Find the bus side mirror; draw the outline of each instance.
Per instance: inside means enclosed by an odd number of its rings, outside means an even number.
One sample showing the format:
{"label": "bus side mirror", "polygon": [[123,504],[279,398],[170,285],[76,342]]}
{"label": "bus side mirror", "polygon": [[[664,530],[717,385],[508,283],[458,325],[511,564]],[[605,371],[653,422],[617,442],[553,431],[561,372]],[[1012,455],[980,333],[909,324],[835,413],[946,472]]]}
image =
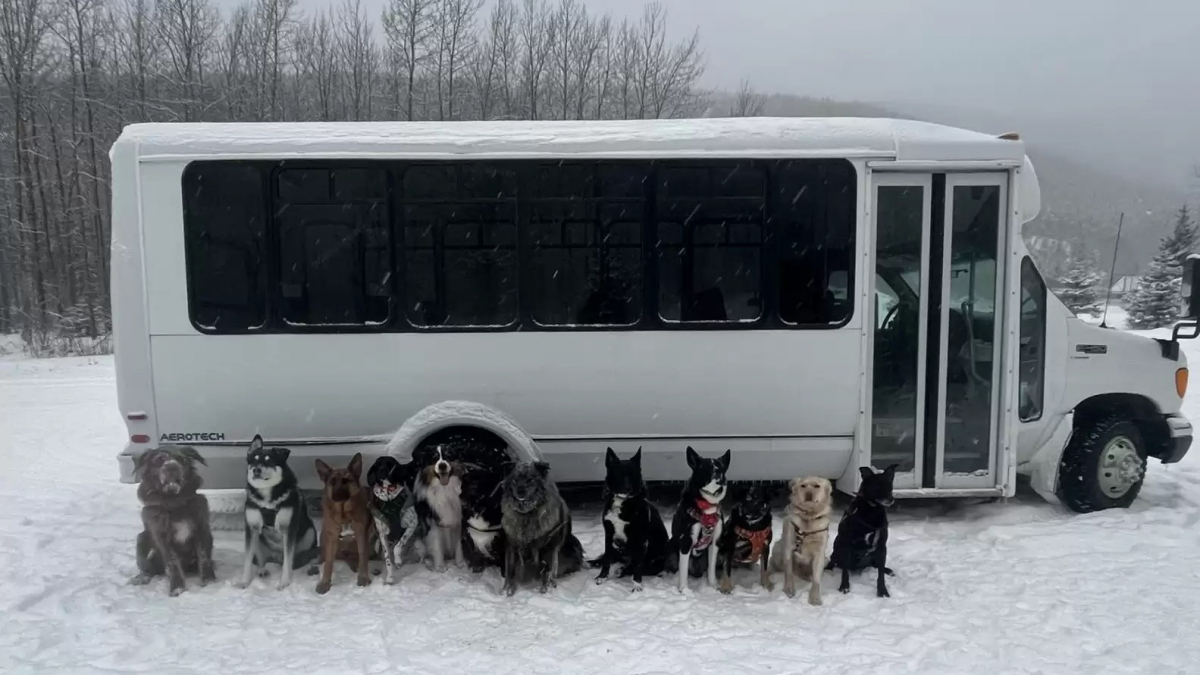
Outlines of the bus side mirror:
{"label": "bus side mirror", "polygon": [[1200,254],[1190,254],[1184,263],[1181,284],[1181,319],[1190,320],[1200,319]]}

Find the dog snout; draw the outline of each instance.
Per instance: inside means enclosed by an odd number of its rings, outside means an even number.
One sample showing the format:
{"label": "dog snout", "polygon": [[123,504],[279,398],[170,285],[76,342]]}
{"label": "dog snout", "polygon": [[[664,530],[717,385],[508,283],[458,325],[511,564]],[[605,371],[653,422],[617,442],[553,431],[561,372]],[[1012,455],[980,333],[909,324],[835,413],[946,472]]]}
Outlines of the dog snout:
{"label": "dog snout", "polygon": [[181,490],[181,485],[176,482],[168,482],[163,485],[164,492],[171,494],[178,494]]}

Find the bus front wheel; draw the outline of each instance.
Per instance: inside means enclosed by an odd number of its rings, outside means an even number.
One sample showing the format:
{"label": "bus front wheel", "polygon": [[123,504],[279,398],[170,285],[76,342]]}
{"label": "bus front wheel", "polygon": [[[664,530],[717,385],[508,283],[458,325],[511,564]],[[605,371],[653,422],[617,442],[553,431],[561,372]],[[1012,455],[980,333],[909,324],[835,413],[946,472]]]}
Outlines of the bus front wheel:
{"label": "bus front wheel", "polygon": [[1087,422],[1076,430],[1063,453],[1060,467],[1058,497],[1073,511],[1084,513],[1107,509],[1128,507],[1136,498],[1143,484],[1148,457],[1143,438],[1136,424],[1118,416],[1110,416]]}

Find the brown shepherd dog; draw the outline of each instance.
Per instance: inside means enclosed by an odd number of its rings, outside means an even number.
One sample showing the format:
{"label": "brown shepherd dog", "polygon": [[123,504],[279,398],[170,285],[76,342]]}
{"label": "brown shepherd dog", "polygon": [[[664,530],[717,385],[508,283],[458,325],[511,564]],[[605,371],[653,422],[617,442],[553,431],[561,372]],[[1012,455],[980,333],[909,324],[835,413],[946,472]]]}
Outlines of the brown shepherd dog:
{"label": "brown shepherd dog", "polygon": [[326,594],[331,586],[334,561],[339,558],[345,560],[352,570],[357,571],[357,586],[368,586],[371,582],[369,571],[369,551],[373,525],[366,492],[359,486],[363,460],[361,453],[356,453],[346,469],[333,469],[318,458],[314,463],[324,485],[322,504],[321,549],[323,560],[320,580],[316,588],[317,594]]}

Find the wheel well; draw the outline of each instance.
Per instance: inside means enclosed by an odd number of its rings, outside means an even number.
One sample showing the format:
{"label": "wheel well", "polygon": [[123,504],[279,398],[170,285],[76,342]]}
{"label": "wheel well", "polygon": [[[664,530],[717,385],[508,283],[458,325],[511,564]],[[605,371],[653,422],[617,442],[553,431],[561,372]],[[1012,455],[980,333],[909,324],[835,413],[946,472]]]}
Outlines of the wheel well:
{"label": "wheel well", "polygon": [[465,440],[478,443],[485,447],[504,449],[511,457],[512,453],[508,443],[501,436],[490,430],[481,427],[465,425],[452,425],[432,432],[423,438],[418,445],[446,443],[452,440]]}
{"label": "wheel well", "polygon": [[1117,416],[1135,423],[1146,445],[1147,454],[1152,457],[1160,457],[1168,450],[1170,442],[1170,431],[1163,415],[1149,398],[1133,394],[1104,394],[1089,398],[1077,405],[1074,411],[1074,428],[1079,429],[1106,417]]}

